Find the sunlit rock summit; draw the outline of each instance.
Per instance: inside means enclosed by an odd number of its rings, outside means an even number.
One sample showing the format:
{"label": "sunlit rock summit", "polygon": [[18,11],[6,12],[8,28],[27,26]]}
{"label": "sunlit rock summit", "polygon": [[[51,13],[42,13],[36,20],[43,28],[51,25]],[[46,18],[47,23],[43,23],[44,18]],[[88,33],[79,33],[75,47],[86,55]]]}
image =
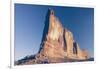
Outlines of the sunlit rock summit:
{"label": "sunlit rock summit", "polygon": [[39,51],[34,57],[35,58],[31,60],[25,63],[25,64],[44,63],[53,63],[68,62],[75,61],[84,60],[88,59],[88,52],[85,50],[80,49],[80,47],[78,43],[79,42],[75,42],[73,33],[69,30],[66,28],[64,28],[62,24],[59,20],[55,15],[55,14],[54,10],[50,9],[49,9],[47,13],[46,18],[44,25],[43,35]]}

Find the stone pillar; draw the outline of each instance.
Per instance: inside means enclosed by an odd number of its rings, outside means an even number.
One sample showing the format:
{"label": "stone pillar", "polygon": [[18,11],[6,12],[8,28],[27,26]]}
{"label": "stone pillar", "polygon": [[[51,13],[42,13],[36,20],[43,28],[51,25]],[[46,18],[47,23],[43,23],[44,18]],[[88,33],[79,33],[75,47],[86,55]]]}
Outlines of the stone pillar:
{"label": "stone pillar", "polygon": [[65,37],[67,48],[67,55],[68,57],[72,57],[73,55],[73,43],[74,39],[73,41],[73,36],[71,32],[67,30],[65,30],[66,32],[65,33]]}

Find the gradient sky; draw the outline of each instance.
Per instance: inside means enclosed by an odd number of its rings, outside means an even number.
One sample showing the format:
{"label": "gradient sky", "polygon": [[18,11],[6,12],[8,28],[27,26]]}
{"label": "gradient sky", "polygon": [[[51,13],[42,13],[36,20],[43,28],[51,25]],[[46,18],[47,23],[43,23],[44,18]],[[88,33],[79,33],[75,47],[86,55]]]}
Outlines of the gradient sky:
{"label": "gradient sky", "polygon": [[15,50],[15,60],[21,59],[22,58],[28,55],[36,54],[38,51],[40,47],[40,45],[42,38],[43,31],[45,18],[47,12],[49,8],[53,9],[55,12],[55,16],[58,17],[63,26],[68,29],[73,33],[74,39],[79,44],[81,49],[85,49],[88,50],[89,53],[93,58],[94,54],[94,9],[92,8],[75,7],[69,7],[53,6],[36,5],[30,4],[15,4],[15,48],[14,46]]}

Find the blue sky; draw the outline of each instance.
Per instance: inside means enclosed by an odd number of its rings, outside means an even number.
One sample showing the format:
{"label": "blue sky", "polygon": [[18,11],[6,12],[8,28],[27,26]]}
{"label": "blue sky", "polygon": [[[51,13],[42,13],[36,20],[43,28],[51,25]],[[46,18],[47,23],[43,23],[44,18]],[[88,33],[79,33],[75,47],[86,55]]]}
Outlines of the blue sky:
{"label": "blue sky", "polygon": [[42,38],[43,31],[45,19],[46,14],[49,8],[53,9],[55,12],[56,17],[58,17],[63,26],[68,29],[73,33],[74,39],[79,44],[81,49],[85,49],[88,50],[89,53],[93,58],[94,54],[94,9],[92,8],[75,7],[69,7],[53,6],[48,6],[28,4],[15,4],[15,19],[14,17],[15,23],[15,48],[14,46],[15,52],[15,60],[21,59],[22,58],[28,55],[35,54],[37,53],[40,47],[40,45]]}

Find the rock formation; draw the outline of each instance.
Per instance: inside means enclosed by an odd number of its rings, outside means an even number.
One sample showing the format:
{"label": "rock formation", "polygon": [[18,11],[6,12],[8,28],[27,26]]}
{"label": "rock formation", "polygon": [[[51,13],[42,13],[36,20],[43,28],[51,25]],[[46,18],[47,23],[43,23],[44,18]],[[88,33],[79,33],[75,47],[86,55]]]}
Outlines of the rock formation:
{"label": "rock formation", "polygon": [[76,61],[80,60],[84,60],[88,59],[88,52],[85,50],[81,50],[77,42],[75,42],[74,38],[72,37],[74,37],[71,31],[70,31],[66,28],[64,28],[59,20],[55,15],[54,11],[53,10],[49,10],[47,14],[44,28],[43,33],[43,37],[41,42],[41,46],[39,51],[38,54],[35,55],[35,59],[31,60],[25,63],[28,64],[31,62],[32,63],[52,63],[65,62]]}
{"label": "rock formation", "polygon": [[38,62],[39,59],[39,62],[43,61],[48,60],[49,63],[53,63],[60,62],[68,61],[70,59],[80,60],[84,60],[88,58],[88,56],[87,52],[81,50],[77,42],[75,42],[73,36],[72,32],[62,26],[62,25],[58,19],[55,15],[53,10],[50,10],[49,16],[48,23],[49,21],[48,28],[48,29],[46,33],[45,34],[44,40],[43,38],[41,45],[42,43],[42,49],[41,47],[40,51],[36,57]]}

